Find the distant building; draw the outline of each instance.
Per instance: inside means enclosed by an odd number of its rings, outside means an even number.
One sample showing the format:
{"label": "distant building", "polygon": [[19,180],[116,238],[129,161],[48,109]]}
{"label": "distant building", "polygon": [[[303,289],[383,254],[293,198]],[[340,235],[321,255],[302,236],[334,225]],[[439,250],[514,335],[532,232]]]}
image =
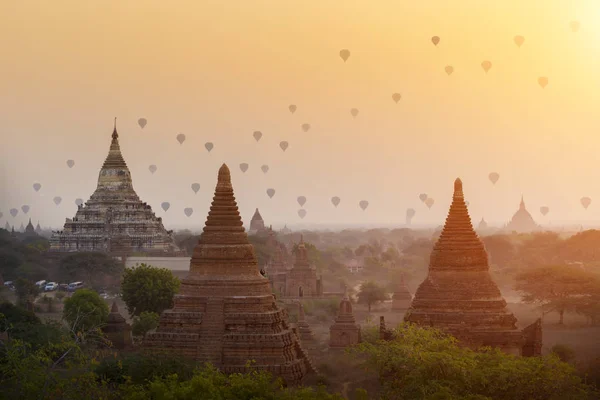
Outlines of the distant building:
{"label": "distant building", "polygon": [[357,259],[352,259],[345,263],[346,268],[349,272],[354,274],[358,273],[362,273],[364,268],[363,263]]}
{"label": "distant building", "polygon": [[265,231],[265,226],[264,221],[257,207],[250,223],[250,227],[248,233],[251,234],[255,234],[260,232]]}
{"label": "distant building", "polygon": [[75,217],[66,221],[63,231],[54,232],[50,240],[50,252],[67,252],[98,251],[120,256],[124,256],[136,253],[159,256],[184,256],[185,252],[179,249],[175,244],[173,232],[165,230],[161,218],[156,216],[149,205],[141,201],[133,187],[131,174],[121,153],[115,121],[109,153],[100,171],[96,190],[85,204],[79,205]]}
{"label": "distant building", "polygon": [[488,227],[488,225],[484,218],[482,218],[478,226],[478,230],[482,230],[482,231],[487,229]]}
{"label": "distant building", "polygon": [[38,236],[31,222],[31,219],[29,219],[29,221],[25,229],[25,235],[28,236]]}
{"label": "distant building", "polygon": [[530,233],[528,232],[540,231],[540,226],[536,224],[533,218],[526,208],[524,201],[522,196],[519,208],[513,216],[510,221],[503,230],[507,232]]}

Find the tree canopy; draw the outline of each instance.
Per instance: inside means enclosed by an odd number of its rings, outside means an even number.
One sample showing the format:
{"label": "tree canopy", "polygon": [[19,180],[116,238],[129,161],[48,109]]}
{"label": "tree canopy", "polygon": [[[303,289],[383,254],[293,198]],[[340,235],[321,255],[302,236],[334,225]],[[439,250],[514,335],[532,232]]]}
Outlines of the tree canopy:
{"label": "tree canopy", "polygon": [[87,289],[79,289],[70,297],[66,299],[63,311],[63,318],[73,327],[74,331],[86,331],[100,327],[105,323],[109,313],[108,305],[100,297],[97,292]]}
{"label": "tree canopy", "polygon": [[180,283],[179,279],[173,275],[171,271],[165,268],[159,268],[144,264],[130,268],[125,268],[121,288],[122,298],[126,305],[128,312],[133,316],[138,316],[143,312],[147,311],[156,313],[160,315],[163,311],[172,307],[174,296],[179,289]]}
{"label": "tree canopy", "polygon": [[385,287],[380,285],[373,281],[368,281],[361,284],[358,294],[358,302],[367,305],[370,313],[371,311],[371,306],[380,302],[387,300],[389,297]]}
{"label": "tree canopy", "polygon": [[106,253],[96,252],[77,252],[68,255],[61,260],[59,267],[59,273],[62,278],[70,282],[77,281],[84,281],[90,288],[99,289],[111,286],[116,282],[121,275],[123,270],[123,264]]}

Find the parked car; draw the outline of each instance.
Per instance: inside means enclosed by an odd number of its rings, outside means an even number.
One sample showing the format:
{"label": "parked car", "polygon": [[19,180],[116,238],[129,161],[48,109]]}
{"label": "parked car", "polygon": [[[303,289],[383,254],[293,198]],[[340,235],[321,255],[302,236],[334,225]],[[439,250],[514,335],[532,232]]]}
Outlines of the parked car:
{"label": "parked car", "polygon": [[58,290],[61,291],[67,291],[69,286],[69,284],[62,283],[58,285]]}
{"label": "parked car", "polygon": [[73,282],[69,284],[67,289],[69,292],[73,292],[77,290],[78,289],[83,288],[84,284],[84,282],[83,282],[77,281],[79,282]]}
{"label": "parked car", "polygon": [[53,291],[57,289],[58,287],[58,283],[54,282],[50,282],[46,284],[44,288],[44,291]]}
{"label": "parked car", "polygon": [[35,284],[38,288],[43,289],[45,286],[47,282],[46,280],[42,280],[35,283]]}

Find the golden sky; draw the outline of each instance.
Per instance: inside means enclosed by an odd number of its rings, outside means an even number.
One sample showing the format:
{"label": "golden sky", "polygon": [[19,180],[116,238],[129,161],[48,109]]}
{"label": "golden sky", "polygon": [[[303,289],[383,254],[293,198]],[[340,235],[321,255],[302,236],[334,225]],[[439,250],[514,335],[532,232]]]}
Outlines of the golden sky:
{"label": "golden sky", "polygon": [[[27,222],[22,212],[13,219],[8,210],[30,204],[29,216],[45,225],[57,226],[76,213],[75,198],[87,200],[95,188],[98,171],[108,151],[113,120],[117,116],[122,150],[133,176],[136,191],[170,227],[202,228],[222,161],[232,168],[234,187],[246,224],[257,206],[268,224],[340,224],[403,223],[408,206],[417,210],[413,223],[439,225],[445,220],[455,177],[462,177],[472,218],[500,223],[508,221],[523,194],[533,216],[542,224],[564,221],[600,221],[600,186],[597,182],[597,156],[600,145],[600,4],[597,0],[411,1],[402,0],[318,1],[258,0],[246,1],[148,0],[140,1],[23,0],[0,3],[0,129],[1,135],[0,224]],[[307,196],[305,220],[297,217],[299,195]],[[424,192],[437,201],[429,211],[417,197]],[[578,204],[583,195],[594,200],[587,212]],[[501,175],[495,187],[486,177],[494,170]],[[345,64],[338,54],[345,47],[352,53]],[[539,76],[547,76],[550,82],[543,90],[537,82]],[[493,63],[487,75],[479,64],[486,59]],[[526,37],[520,49],[512,40],[516,34]],[[329,203],[332,195],[343,199],[337,209]],[[277,145],[284,139],[291,144],[284,154]],[[188,136],[183,146],[174,139],[179,132]],[[192,181],[202,184],[197,196],[190,188]],[[548,216],[541,218],[539,206],[551,207]],[[136,124],[140,116],[149,119],[143,130]],[[264,135],[258,144],[251,134],[259,129]],[[244,161],[251,166],[244,175],[237,166]],[[358,206],[360,199],[371,203],[364,213]],[[166,214],[159,207],[163,200],[172,203]],[[397,105],[390,97],[395,91],[403,96]],[[34,181],[43,184],[39,194],[31,189]],[[182,214],[185,207],[194,207],[192,218]],[[581,22],[578,32],[571,31],[571,21]],[[57,194],[64,199],[59,207],[51,201]],[[215,146],[210,154],[203,147],[209,140]],[[442,38],[437,47],[430,42],[434,34]],[[455,67],[451,77],[444,72],[446,64]],[[272,200],[266,196],[266,188],[277,190]],[[155,175],[147,171],[150,163],[159,167]],[[262,163],[271,167],[267,175],[259,171]],[[353,106],[361,111],[355,119],[349,113]],[[304,122],[312,125],[306,134],[300,127]],[[287,109],[291,103],[298,107],[293,116]],[[72,170],[66,166],[67,158],[76,161]]]}

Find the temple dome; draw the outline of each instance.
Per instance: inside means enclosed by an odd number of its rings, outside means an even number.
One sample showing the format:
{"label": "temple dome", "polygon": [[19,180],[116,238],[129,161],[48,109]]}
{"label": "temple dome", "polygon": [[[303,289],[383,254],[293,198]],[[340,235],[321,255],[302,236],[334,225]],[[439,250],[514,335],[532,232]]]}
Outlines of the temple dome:
{"label": "temple dome", "polygon": [[526,208],[523,197],[522,196],[519,208],[515,213],[508,224],[505,226],[504,230],[510,232],[517,231],[515,232],[524,233],[531,232],[540,230],[540,228],[535,222],[533,218]]}

